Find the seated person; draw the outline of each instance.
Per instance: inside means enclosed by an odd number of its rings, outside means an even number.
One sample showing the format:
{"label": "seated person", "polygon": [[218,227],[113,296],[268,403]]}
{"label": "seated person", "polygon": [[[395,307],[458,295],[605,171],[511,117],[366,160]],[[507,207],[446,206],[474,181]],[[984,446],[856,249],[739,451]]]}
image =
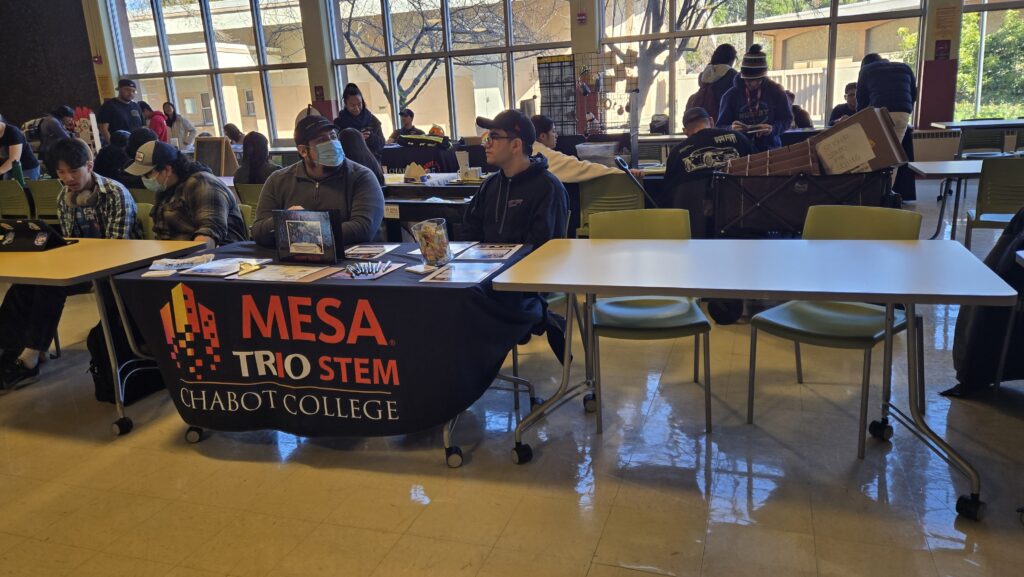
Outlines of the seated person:
{"label": "seated person", "polygon": [[666,162],[665,187],[669,188],[682,181],[691,180],[724,167],[730,159],[751,155],[753,151],[753,144],[744,134],[725,128],[716,128],[714,119],[703,108],[695,107],[687,110],[683,116],[683,126],[687,139],[673,147]]}
{"label": "seated person", "polygon": [[126,170],[129,174],[140,176],[145,187],[156,194],[156,203],[152,211],[154,235],[158,240],[195,240],[205,242],[208,248],[246,240],[247,234],[235,194],[206,166],[191,160],[169,144],[158,141],[150,141],[139,147],[134,162]]}
{"label": "seated person", "polygon": [[97,153],[94,163],[94,172],[108,178],[119,180],[122,170],[130,161],[127,150],[130,133],[122,130],[117,130],[111,133],[109,145],[105,146]]}
{"label": "seated person", "polygon": [[831,113],[828,122],[828,126],[832,126],[850,116],[853,116],[857,111],[857,82],[850,82],[845,87],[844,94],[845,102],[834,107]]}
{"label": "seated person", "polygon": [[813,122],[808,112],[795,103],[795,94],[792,92],[787,90],[785,93],[790,104],[793,117],[791,128],[801,129],[808,128],[813,128]]}
{"label": "seated person", "polygon": [[[58,215],[64,234],[69,237],[85,238],[142,239],[141,225],[136,218],[136,205],[128,190],[117,182],[94,172],[91,150],[85,142],[75,137],[54,142],[47,153],[46,164],[52,167],[63,184],[58,201]],[[26,285],[14,284],[7,292],[0,307],[0,346],[3,350],[0,393],[25,386],[37,380],[40,370],[39,365],[54,338],[66,299],[70,295],[87,293],[92,285],[86,283],[67,287]],[[45,253],[38,257],[45,260]]]}
{"label": "seated person", "polygon": [[276,236],[273,210],[339,210],[342,222],[341,239],[347,245],[362,243],[374,238],[382,222],[384,210],[384,198],[379,182],[371,170],[347,158],[333,123],[321,116],[310,115],[301,119],[295,128],[294,137],[301,161],[274,173],[264,184],[252,229],[253,239],[262,246],[276,247]]}
{"label": "seated person", "polygon": [[399,136],[420,136],[425,135],[424,131],[418,128],[413,125],[414,114],[412,110],[406,108],[401,111],[399,115],[402,126],[391,134],[387,142],[389,144],[396,144]]}
{"label": "seated person", "polygon": [[[533,146],[534,152],[545,157],[548,163],[548,170],[553,174],[563,183],[577,183],[592,180],[603,176],[621,174],[622,170],[596,163],[579,159],[555,150],[557,143],[558,135],[552,119],[543,115],[535,115],[531,119],[537,135],[537,139]],[[631,172],[639,179],[643,179],[643,172],[634,168]]]}
{"label": "seated person", "polygon": [[[478,116],[477,125],[488,130],[482,138],[488,164],[500,169],[484,181],[467,210],[463,231],[468,239],[491,243],[530,244],[535,250],[550,239],[564,236],[569,199],[564,186],[547,168],[547,159],[541,155],[532,156],[532,148],[536,139],[533,123],[519,110],[506,110],[491,120]],[[532,330],[536,334],[547,333],[548,342],[559,361],[564,363],[564,334],[565,320],[545,308],[544,319]],[[539,299],[535,294],[525,298]]]}
{"label": "seated person", "polygon": [[242,160],[234,175],[234,184],[263,184],[271,174],[282,167],[271,161],[269,151],[269,142],[267,137],[258,132],[254,131],[246,135],[243,140],[243,153]]}

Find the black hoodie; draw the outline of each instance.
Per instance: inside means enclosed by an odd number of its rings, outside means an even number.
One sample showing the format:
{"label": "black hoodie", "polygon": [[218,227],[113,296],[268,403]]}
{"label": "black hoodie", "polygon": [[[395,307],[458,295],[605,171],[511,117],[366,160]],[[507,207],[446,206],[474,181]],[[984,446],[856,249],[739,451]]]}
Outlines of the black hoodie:
{"label": "black hoodie", "polygon": [[337,117],[335,118],[334,123],[339,133],[346,128],[353,128],[360,131],[368,130],[371,134],[365,142],[371,153],[375,156],[379,156],[385,144],[381,123],[365,106],[361,111],[359,115],[355,116],[351,115],[346,108],[342,108]]}
{"label": "black hoodie", "polygon": [[529,244],[536,248],[552,238],[564,237],[567,213],[567,193],[562,183],[547,170],[548,164],[546,158],[541,155],[530,157],[530,165],[526,170],[508,179],[501,170],[486,179],[468,207],[463,231],[468,239],[494,243],[506,243]]}

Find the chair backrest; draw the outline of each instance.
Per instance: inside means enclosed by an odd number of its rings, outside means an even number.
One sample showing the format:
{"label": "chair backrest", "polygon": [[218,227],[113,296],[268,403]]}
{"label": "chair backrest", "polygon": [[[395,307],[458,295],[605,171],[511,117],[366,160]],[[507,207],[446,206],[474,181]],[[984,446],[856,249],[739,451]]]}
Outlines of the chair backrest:
{"label": "chair backrest", "polygon": [[155,234],[153,228],[153,222],[151,214],[153,208],[153,204],[145,203],[137,203],[137,218],[141,225],[143,230],[143,239],[148,240],[155,240]]}
{"label": "chair backrest", "polygon": [[129,191],[131,195],[137,204],[142,203],[155,204],[155,193],[145,188],[130,188]]}
{"label": "chair backrest", "polygon": [[592,214],[590,221],[590,237],[596,239],[657,239],[686,240],[691,238],[689,212],[683,209],[636,209]]}
{"label": "chair backrest", "polygon": [[1005,130],[1001,129],[962,128],[962,132],[960,148],[961,152],[980,151],[1002,152],[1004,149]]}
{"label": "chair backrest", "polygon": [[251,228],[255,218],[255,208],[248,204],[239,204],[239,209],[241,213],[246,231],[247,238],[251,238]]}
{"label": "chair backrest", "polygon": [[836,205],[817,205],[809,207],[804,226],[802,238],[814,240],[918,240],[923,216],[916,212],[898,209],[862,206]]}
{"label": "chair backrest", "polygon": [[234,187],[239,198],[240,203],[249,205],[253,207],[258,206],[263,184],[240,184],[236,183]]}
{"label": "chair backrest", "polygon": [[1024,207],[1024,179],[1021,172],[1024,168],[1024,159],[1013,158],[983,159],[982,170],[978,190],[976,210],[979,217],[983,214],[1014,214]]}
{"label": "chair backrest", "polygon": [[43,220],[51,224],[59,222],[58,211],[58,198],[61,193],[63,186],[59,180],[55,179],[43,179],[41,180],[29,181],[29,192],[32,198],[34,206],[35,218]]}
{"label": "chair backrest", "polygon": [[0,180],[0,217],[7,218],[31,218],[32,214],[28,198],[24,190],[16,180]]}
{"label": "chair backrest", "polygon": [[643,191],[638,188],[627,175],[622,174],[604,176],[580,184],[580,227],[577,232],[577,236],[587,236],[589,228],[589,218],[593,213],[640,209],[644,209],[644,198]]}

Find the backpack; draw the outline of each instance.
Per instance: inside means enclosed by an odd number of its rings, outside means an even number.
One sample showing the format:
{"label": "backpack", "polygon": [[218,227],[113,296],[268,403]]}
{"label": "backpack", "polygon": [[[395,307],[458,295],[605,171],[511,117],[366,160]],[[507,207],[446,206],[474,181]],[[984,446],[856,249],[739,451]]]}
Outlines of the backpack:
{"label": "backpack", "polygon": [[21,125],[21,129],[24,134],[27,141],[31,143],[37,143],[41,141],[41,137],[40,128],[42,123],[47,117],[43,116],[29,121]]}
{"label": "backpack", "polygon": [[714,90],[714,83],[708,84],[701,83],[697,92],[692,95],[687,101],[685,110],[695,107],[700,107],[707,111],[713,117],[717,117],[720,102],[716,101]]}
{"label": "backpack", "polygon": [[[102,328],[102,324],[98,324],[90,330],[86,340],[86,345],[91,357],[88,370],[94,381],[96,401],[114,403],[114,386],[107,347]],[[151,361],[135,363],[131,368],[139,368],[134,371],[124,371],[122,375],[124,388],[124,402],[126,406],[154,392],[166,388],[162,376],[155,364]],[[122,354],[118,356],[118,363],[122,365],[129,360],[138,358],[131,353],[127,340],[119,323],[113,322],[115,349]]]}

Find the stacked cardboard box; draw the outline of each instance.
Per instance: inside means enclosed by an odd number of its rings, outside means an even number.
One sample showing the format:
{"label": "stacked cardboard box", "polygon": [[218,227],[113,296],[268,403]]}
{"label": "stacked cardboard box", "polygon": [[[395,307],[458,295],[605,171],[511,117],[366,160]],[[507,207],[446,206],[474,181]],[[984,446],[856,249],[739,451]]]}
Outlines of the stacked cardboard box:
{"label": "stacked cardboard box", "polygon": [[906,163],[907,159],[901,143],[896,136],[895,129],[886,109],[868,108],[805,141],[789,146],[736,159],[730,160],[725,170],[727,174],[743,176],[765,176],[806,174],[810,175],[870,172]]}

